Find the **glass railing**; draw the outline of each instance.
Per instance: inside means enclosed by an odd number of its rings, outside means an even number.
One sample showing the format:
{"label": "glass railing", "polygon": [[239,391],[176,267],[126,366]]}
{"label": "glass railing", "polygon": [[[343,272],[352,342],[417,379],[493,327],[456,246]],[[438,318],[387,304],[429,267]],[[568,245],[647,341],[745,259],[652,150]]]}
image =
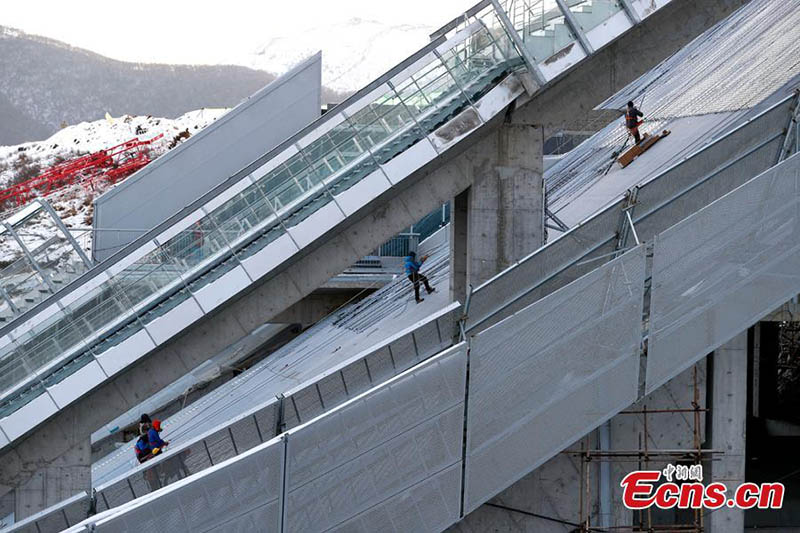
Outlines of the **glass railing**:
{"label": "glass railing", "polygon": [[204,286],[228,272],[322,208],[336,202],[335,198],[469,107],[523,63],[490,7],[475,17],[451,39],[413,63],[414,72],[400,70],[393,81],[332,110],[315,129],[231,188],[240,191],[220,205],[212,199],[187,228],[168,238],[149,242],[106,270],[102,283],[97,275],[92,289],[73,291],[74,296],[50,317],[31,327],[0,350],[0,390],[6,399],[0,410],[0,415],[14,410],[51,383],[56,383],[99,354],[143,328],[144,324],[174,308]]}

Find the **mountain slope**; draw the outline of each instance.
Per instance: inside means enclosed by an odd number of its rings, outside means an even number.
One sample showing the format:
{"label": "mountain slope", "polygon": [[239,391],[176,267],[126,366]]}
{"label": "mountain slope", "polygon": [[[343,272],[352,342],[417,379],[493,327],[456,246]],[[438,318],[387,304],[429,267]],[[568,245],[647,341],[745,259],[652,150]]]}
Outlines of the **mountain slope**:
{"label": "mountain slope", "polygon": [[[108,112],[114,116],[129,114],[174,117],[195,109],[206,108],[230,108],[274,79],[274,74],[239,66],[191,66],[130,63],[118,61],[50,39],[30,35],[0,25],[0,141],[0,145],[10,145],[44,138],[56,132],[62,123],[71,124],[100,119]],[[341,96],[328,91],[322,94],[327,101],[338,101]]]}

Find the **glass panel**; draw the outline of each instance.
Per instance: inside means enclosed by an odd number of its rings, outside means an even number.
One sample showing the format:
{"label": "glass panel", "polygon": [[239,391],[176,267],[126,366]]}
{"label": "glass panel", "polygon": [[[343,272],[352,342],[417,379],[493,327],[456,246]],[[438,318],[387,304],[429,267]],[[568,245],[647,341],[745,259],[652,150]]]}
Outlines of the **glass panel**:
{"label": "glass panel", "polygon": [[[489,7],[479,15],[484,24],[457,46],[443,54],[444,63],[437,58],[404,81],[371,102],[215,210],[115,275],[113,279],[81,296],[64,310],[32,329],[16,347],[7,349],[5,359],[0,354],[0,366],[5,369],[0,387],[19,382],[33,371],[57,359],[93,352],[99,353],[141,328],[143,323],[169,310],[189,296],[187,285],[195,288],[216,278],[236,263],[231,251],[241,243],[240,258],[254,253],[284,234],[284,228],[296,225],[344,191],[405,150],[479,98],[522,62]],[[37,259],[54,272],[73,268],[77,276],[83,270],[68,256],[65,241],[56,230],[48,230],[48,236],[60,235],[50,243],[37,231],[29,238]],[[18,299],[37,284],[34,271],[19,252],[12,263],[2,266],[2,287],[12,290]],[[35,227],[42,226],[47,221],[38,214],[31,220]],[[551,27],[558,21],[547,19]],[[16,246],[6,240],[4,246]],[[533,11],[527,12],[530,23]],[[59,281],[66,285],[71,278]]]}
{"label": "glass panel", "polygon": [[584,0],[569,3],[569,8],[577,22],[586,33],[615,15],[623,9],[621,2],[613,0]]}

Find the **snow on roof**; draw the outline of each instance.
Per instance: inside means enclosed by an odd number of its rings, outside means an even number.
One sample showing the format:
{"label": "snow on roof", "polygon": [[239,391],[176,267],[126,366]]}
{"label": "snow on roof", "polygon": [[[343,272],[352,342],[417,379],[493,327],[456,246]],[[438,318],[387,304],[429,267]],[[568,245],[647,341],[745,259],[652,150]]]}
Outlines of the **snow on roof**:
{"label": "snow on roof", "polygon": [[[759,104],[800,74],[800,41],[797,37],[797,29],[800,25],[800,3],[777,0],[754,0],[705,32],[681,50],[598,106],[607,109],[623,109],[629,100],[633,100],[646,116],[641,131],[658,132],[664,129],[676,130],[680,135],[671,135],[659,149],[669,148],[668,153],[637,160],[636,179],[623,185],[613,172],[603,175],[612,164],[614,152],[620,150],[628,137],[622,118],[611,123],[569,153],[545,173],[549,210],[557,214],[600,181],[620,183],[614,196],[618,196],[631,186],[644,181],[673,163],[686,154],[687,146],[679,138],[692,139],[694,150],[745,120],[747,110]],[[606,204],[585,202],[586,206],[578,220],[593,213],[585,211],[591,203],[594,211]],[[603,199],[609,199],[608,187]],[[703,119],[687,120],[704,115]]]}

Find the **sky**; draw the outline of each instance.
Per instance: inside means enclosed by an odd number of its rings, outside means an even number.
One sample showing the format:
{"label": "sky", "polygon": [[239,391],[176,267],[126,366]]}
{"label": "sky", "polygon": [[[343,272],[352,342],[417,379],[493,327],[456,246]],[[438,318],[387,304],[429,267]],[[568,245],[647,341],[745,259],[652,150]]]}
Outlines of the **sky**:
{"label": "sky", "polygon": [[434,28],[441,26],[474,4],[478,0],[405,0],[401,2],[390,2],[386,0],[339,0],[326,2],[321,0],[263,1],[227,0],[220,2],[177,0],[136,0],[132,2],[110,2],[106,0],[26,0],[22,1],[0,0],[0,24],[55,39],[117,59],[126,61],[192,64],[211,64],[242,63],[238,60],[274,36],[322,26],[332,21],[345,21],[355,17],[392,24],[429,25]]}

